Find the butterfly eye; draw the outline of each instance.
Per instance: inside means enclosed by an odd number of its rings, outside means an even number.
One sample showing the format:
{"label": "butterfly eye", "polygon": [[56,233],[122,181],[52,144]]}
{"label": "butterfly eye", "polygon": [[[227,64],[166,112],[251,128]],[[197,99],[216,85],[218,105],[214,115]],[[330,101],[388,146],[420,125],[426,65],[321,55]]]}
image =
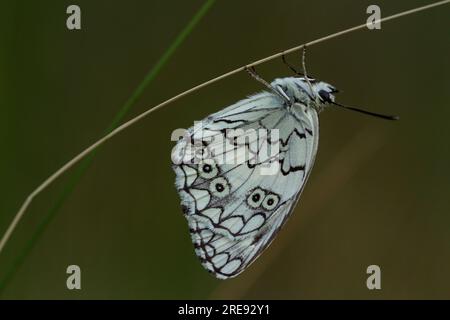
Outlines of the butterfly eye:
{"label": "butterfly eye", "polygon": [[248,196],[247,201],[248,205],[253,208],[258,208],[261,204],[264,198],[265,194],[265,192],[261,189],[257,188],[259,189],[256,189]]}
{"label": "butterfly eye", "polygon": [[206,159],[202,162],[198,164],[198,169],[200,177],[204,179],[210,179],[215,177],[218,173],[218,169],[214,162],[211,160]]}
{"label": "butterfly eye", "polygon": [[264,209],[269,211],[274,209],[278,205],[279,199],[280,198],[276,195],[274,194],[270,194],[265,197],[263,202],[262,205]]}
{"label": "butterfly eye", "polygon": [[209,188],[210,192],[215,196],[220,198],[224,197],[229,194],[230,190],[228,182],[225,178],[221,177],[218,177],[211,182]]}
{"label": "butterfly eye", "polygon": [[331,102],[330,94],[329,92],[324,90],[320,90],[318,93],[322,100],[326,102]]}

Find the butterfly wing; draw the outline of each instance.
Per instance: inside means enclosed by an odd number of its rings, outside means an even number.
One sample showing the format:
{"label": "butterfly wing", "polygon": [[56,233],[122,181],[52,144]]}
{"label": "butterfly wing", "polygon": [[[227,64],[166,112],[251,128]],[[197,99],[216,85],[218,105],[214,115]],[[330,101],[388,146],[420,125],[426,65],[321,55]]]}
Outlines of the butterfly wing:
{"label": "butterfly wing", "polygon": [[[208,117],[188,130],[184,138],[179,140],[172,153],[173,168],[176,174],[176,186],[181,198],[183,211],[188,222],[196,253],[199,257],[204,267],[218,278],[224,279],[236,276],[253,262],[271,242],[292,211],[306,182],[313,165],[318,144],[318,119],[315,111],[297,103],[288,109],[281,98],[271,93],[263,92],[235,104]],[[246,134],[260,129],[269,130],[278,129],[278,136],[274,139],[261,139],[261,135]],[[241,130],[246,133],[244,139],[237,139],[224,134],[230,129]],[[262,155],[262,145],[269,142],[271,148],[276,147],[277,154]],[[274,174],[262,174],[263,168],[275,164],[278,168]]]}

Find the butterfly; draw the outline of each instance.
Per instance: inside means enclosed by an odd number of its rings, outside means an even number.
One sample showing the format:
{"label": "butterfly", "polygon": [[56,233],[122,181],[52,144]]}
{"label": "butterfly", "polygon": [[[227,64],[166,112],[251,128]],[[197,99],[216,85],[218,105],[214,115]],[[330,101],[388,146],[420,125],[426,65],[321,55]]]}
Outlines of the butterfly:
{"label": "butterfly", "polygon": [[268,84],[252,69],[248,69],[251,75],[266,86],[267,90],[253,95],[207,117],[187,130],[172,149],[172,160],[176,178],[175,185],[180,196],[182,209],[187,220],[195,251],[204,268],[220,279],[232,278],[244,271],[270,244],[291,214],[304,188],[313,167],[318,147],[319,135],[318,113],[329,106],[334,105],[388,119],[394,118],[342,105],[335,102],[335,95],[338,91],[333,85],[305,76],[279,78]]}

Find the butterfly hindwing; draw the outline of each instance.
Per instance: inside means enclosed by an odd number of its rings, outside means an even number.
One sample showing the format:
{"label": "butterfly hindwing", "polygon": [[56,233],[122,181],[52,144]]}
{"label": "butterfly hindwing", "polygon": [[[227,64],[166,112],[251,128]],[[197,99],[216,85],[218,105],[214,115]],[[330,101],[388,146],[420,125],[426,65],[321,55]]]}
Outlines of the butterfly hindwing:
{"label": "butterfly hindwing", "polygon": [[[172,154],[173,166],[176,173],[176,186],[180,195],[184,214],[187,219],[196,252],[205,268],[219,278],[224,279],[235,276],[244,270],[270,243],[290,214],[303,188],[313,165],[318,143],[318,124],[317,113],[297,103],[288,111],[282,99],[271,93],[263,92],[235,104],[204,119],[200,124],[189,129],[184,138],[177,143]],[[278,129],[278,136],[275,141],[250,134],[240,139],[223,135],[231,129],[240,130],[246,133],[261,129]],[[279,151],[275,156],[261,156],[262,142],[269,142],[270,148],[277,147]],[[274,174],[261,174],[261,168],[275,162],[279,166]]]}

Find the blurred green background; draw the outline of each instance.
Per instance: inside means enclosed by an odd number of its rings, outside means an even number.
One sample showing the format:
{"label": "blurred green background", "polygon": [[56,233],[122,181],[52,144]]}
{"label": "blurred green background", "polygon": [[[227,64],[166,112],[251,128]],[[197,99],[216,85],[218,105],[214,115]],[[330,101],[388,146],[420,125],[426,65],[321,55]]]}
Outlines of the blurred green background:
{"label": "blurred green background", "polygon": [[[278,299],[381,299],[450,298],[450,130],[449,4],[383,24],[381,31],[362,30],[309,48],[307,60],[309,73],[340,88],[339,102],[402,116],[399,122],[388,122],[337,109],[321,113],[321,139],[316,165],[297,209],[269,249],[245,273],[229,281],[217,280],[203,270],[195,255],[174,185],[174,174],[170,166],[171,132],[177,128],[184,128],[262,87],[242,72],[163,108],[106,144],[38,238],[33,236],[77,169],[65,175],[35,200],[0,257],[1,299],[192,299],[215,298]],[[128,97],[201,6],[203,1],[16,1],[0,3],[0,191],[0,231],[2,235],[27,194],[63,164],[102,135]],[[366,7],[374,1],[329,0],[237,1],[217,1],[164,67],[132,109],[127,119],[186,89],[249,62],[366,21]],[[421,0],[383,1],[377,1],[383,17],[432,2]],[[72,3],[82,7],[82,31],[71,31],[66,28],[66,7]],[[75,263],[82,269],[82,290],[69,291],[66,287],[66,268]],[[382,269],[382,290],[369,291],[366,286],[366,268],[375,263]],[[257,68],[267,80],[291,74],[278,59]],[[288,57],[292,63],[298,62],[298,53]]]}

